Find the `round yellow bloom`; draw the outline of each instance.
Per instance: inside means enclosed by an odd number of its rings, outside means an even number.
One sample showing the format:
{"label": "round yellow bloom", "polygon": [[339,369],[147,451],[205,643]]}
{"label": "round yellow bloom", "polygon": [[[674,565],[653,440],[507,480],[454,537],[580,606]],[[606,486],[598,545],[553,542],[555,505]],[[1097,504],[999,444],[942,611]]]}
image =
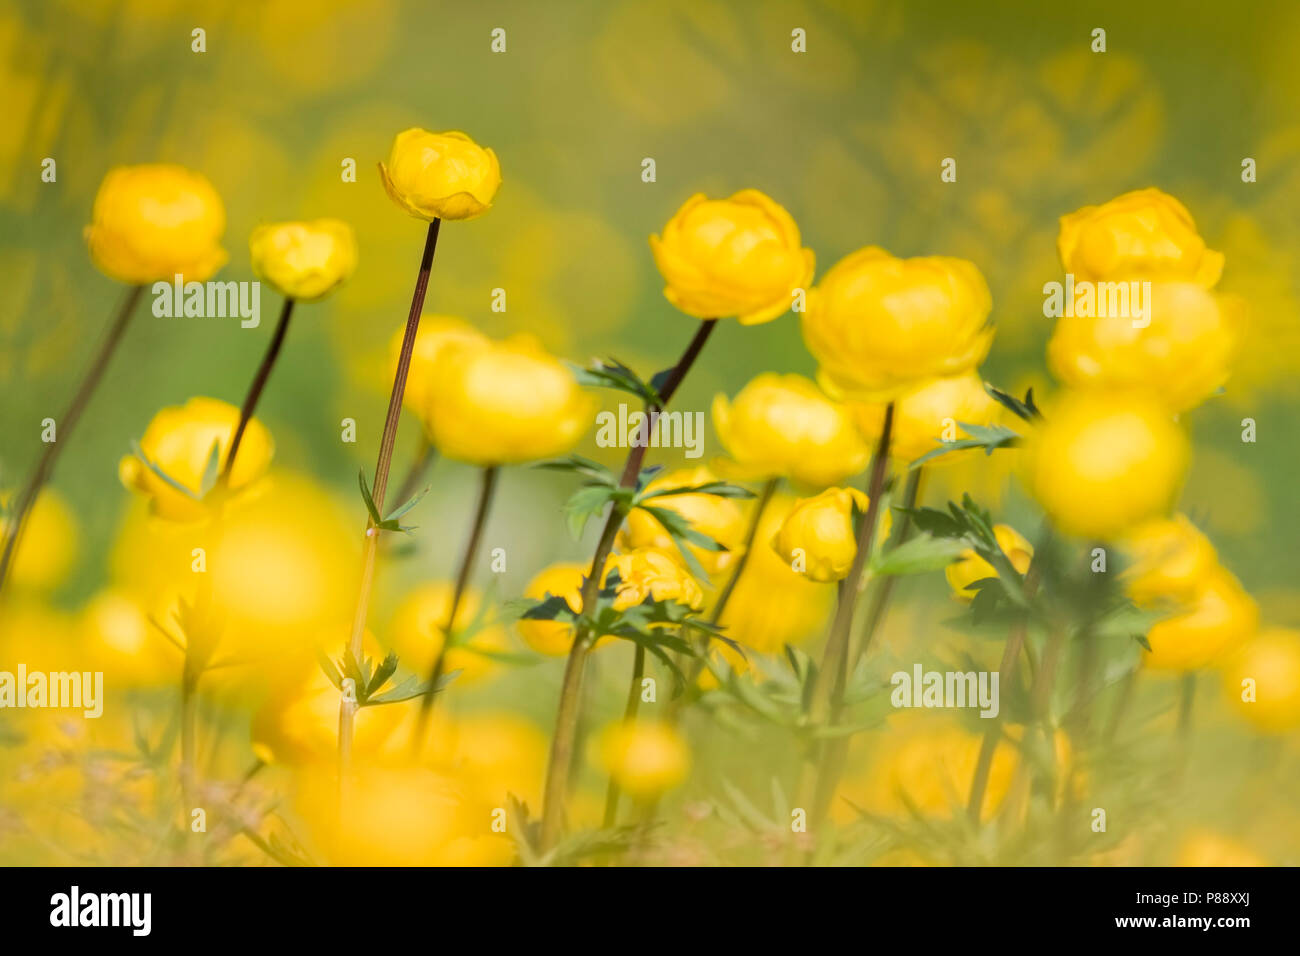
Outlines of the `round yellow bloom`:
{"label": "round yellow bloom", "polygon": [[724,467],[739,478],[756,479],[786,477],[798,483],[819,488],[838,483],[863,470],[871,453],[854,427],[844,406],[829,399],[811,380],[795,374],[783,375],[767,372],[751,380],[730,402],[722,393],[713,399],[712,416],[718,437],[732,459]]}
{"label": "round yellow bloom", "polygon": [[952,376],[974,368],[986,355],[992,342],[991,294],[981,272],[967,260],[944,257],[896,258],[878,247],[866,247],[838,262],[810,293],[802,324],[804,342],[820,364],[819,381],[831,394],[870,400],[886,400],[931,378]]}
{"label": "round yellow bloom", "polygon": [[[662,496],[648,501],[648,505],[676,513],[686,519],[694,530],[715,540],[728,550],[716,551],[693,545],[688,546],[703,568],[712,575],[732,566],[743,551],[743,542],[747,526],[741,509],[735,500],[701,492]],[[675,548],[672,537],[655,517],[642,509],[635,509],[628,516],[616,543],[620,549],[654,548],[669,551]],[[646,487],[647,492],[691,487],[718,480],[717,476],[706,467],[673,471],[655,478]]]}
{"label": "round yellow bloom", "polygon": [[[959,375],[934,379],[896,398],[891,434],[890,455],[904,461],[912,461],[937,448],[945,441],[954,441],[968,437],[961,424],[990,426],[1002,420],[1002,408],[988,393],[981,378],[974,371]],[[853,402],[847,405],[863,437],[873,444],[878,440],[883,425],[887,402]],[[963,452],[950,453],[935,460],[934,465],[946,464],[959,459]]]}
{"label": "round yellow bloom", "polygon": [[657,601],[675,601],[697,610],[703,606],[703,591],[675,551],[651,547],[645,547],[612,557],[606,571],[617,569],[619,578],[614,604],[615,609],[621,610],[639,605],[650,599]]}
{"label": "round yellow bloom", "polygon": [[[207,397],[194,397],[181,406],[168,406],[159,411],[150,422],[139,444],[140,451],[171,479],[198,495],[214,445],[218,447],[218,472],[224,468],[227,453],[240,417],[240,408],[225,402]],[[136,455],[128,455],[120,461],[119,475],[124,485],[145,495],[155,515],[171,520],[192,521],[201,518],[207,513],[202,503],[187,495],[160,476]],[[227,487],[233,491],[249,486],[265,474],[274,451],[274,443],[269,431],[254,417],[247,424]]]}
{"label": "round yellow bloom", "polygon": [[[797,501],[772,540],[772,545],[778,555],[791,562],[791,566],[813,581],[822,582],[838,581],[848,575],[857,550],[857,540],[853,519],[854,504],[865,515],[869,505],[868,497],[858,490],[850,488],[829,488],[815,496]],[[882,538],[889,532],[882,518]]]}
{"label": "round yellow bloom", "polygon": [[481,465],[501,465],[558,456],[573,448],[592,418],[595,403],[582,391],[570,370],[524,335],[482,347],[460,346],[445,349],[428,382],[424,421],[432,442],[449,458]]}
{"label": "round yellow bloom", "polygon": [[500,165],[494,152],[477,144],[467,134],[457,131],[438,133],[412,127],[399,133],[393,143],[388,164],[380,163],[380,173],[385,188],[392,200],[414,217],[430,221],[434,219],[461,220],[476,218],[488,211],[501,184]]}
{"label": "round yellow bloom", "polygon": [[[448,346],[469,347],[489,344],[490,339],[461,318],[443,315],[423,315],[416,333],[404,396],[404,405],[418,415],[424,415],[428,405],[430,386],[435,377],[434,369],[438,359]],[[389,384],[393,380],[399,360],[405,329],[399,327],[389,342]]]}
{"label": "round yellow bloom", "polygon": [[149,621],[145,607],[124,589],[111,588],[100,591],[83,609],[80,619],[82,642],[87,658],[87,668],[113,674],[115,687],[171,685],[176,679],[181,661],[180,651],[169,644]]}
{"label": "round yellow bloom", "polygon": [[[558,563],[542,570],[528,583],[523,596],[540,600],[548,594],[562,596],[571,610],[580,614],[582,606],[581,589],[583,580],[589,568],[577,563]],[[526,644],[539,653],[551,656],[563,656],[568,654],[574,640],[574,629],[565,621],[531,620],[520,619],[515,626]]]}
{"label": "round yellow bloom", "polygon": [[[22,536],[15,552],[10,570],[10,582],[15,588],[38,591],[51,589],[63,582],[76,560],[78,553],[78,525],[70,507],[59,493],[47,486],[41,489],[27,515]],[[0,495],[0,502],[9,508],[14,505],[13,495]]]}
{"label": "round yellow bloom", "polygon": [[[945,575],[956,599],[968,602],[974,598],[976,591],[970,589],[970,585],[977,581],[998,576],[996,569],[973,549],[967,549],[960,554],[957,561],[945,567]],[[1033,557],[1033,546],[1011,526],[997,523],[992,529],[999,546],[1017,572],[1023,575],[1027,572]]]}
{"label": "round yellow bloom", "polygon": [[1151,650],[1143,655],[1146,666],[1158,670],[1195,670],[1211,665],[1228,650],[1241,643],[1255,633],[1258,622],[1258,607],[1230,572],[1221,568],[1207,577],[1187,606],[1176,614],[1153,625],[1146,637]]}
{"label": "round yellow bloom", "polygon": [[1078,280],[1097,281],[1128,279],[1162,279],[1190,281],[1209,289],[1219,280],[1223,265],[1223,254],[1207,249],[1186,206],[1173,197],[1154,187],[1126,193],[1099,206],[1087,206],[1061,218],[1058,248],[1064,269]]}
{"label": "round yellow bloom", "polygon": [[799,229],[787,211],[759,190],[747,189],[725,199],[712,200],[699,193],[690,197],[664,227],[662,236],[650,236],[650,245],[657,265],[666,282],[664,296],[683,313],[702,319],[736,317],[742,325],[760,324],[776,318],[792,307],[794,290],[806,288],[813,275],[815,260],[813,251],[802,247]]}
{"label": "round yellow bloom", "polygon": [[1132,315],[1097,317],[1062,316],[1048,347],[1048,362],[1057,379],[1070,386],[1145,390],[1176,412],[1192,408],[1217,391],[1228,379],[1230,361],[1236,348],[1236,322],[1230,311],[1231,303],[1193,283],[1153,283],[1149,300],[1149,326],[1135,327]]}
{"label": "round yellow bloom", "polygon": [[1257,867],[1270,865],[1265,859],[1238,841],[1217,833],[1199,830],[1188,834],[1180,845],[1175,864],[1181,867]]}
{"label": "round yellow bloom", "polygon": [[1206,536],[1195,527],[1185,515],[1177,514],[1171,518],[1153,520],[1138,527],[1122,544],[1132,563],[1124,575],[1127,593],[1140,607],[1152,607],[1164,601],[1184,602],[1191,599],[1211,574],[1218,570],[1217,552]]}
{"label": "round yellow bloom", "polygon": [[[433,666],[435,656],[445,643],[445,630],[455,587],[451,581],[432,581],[420,586],[408,594],[396,611],[389,634],[390,644],[401,660],[402,666],[426,678]],[[480,630],[466,638],[463,631],[478,620],[482,599],[477,591],[467,590],[462,596],[453,625],[458,634],[457,643],[447,651],[444,660],[444,674],[461,671],[455,682],[462,685],[479,682],[496,673],[499,668],[493,655],[508,651],[509,643],[505,630],[490,616]]]}
{"label": "round yellow bloom", "polygon": [[324,297],[352,275],[357,265],[357,247],[352,228],[346,223],[336,219],[321,219],[308,222],[289,222],[258,226],[250,236],[250,259],[253,272],[283,296],[300,301],[313,301]]}
{"label": "round yellow bloom", "polygon": [[636,721],[631,723],[620,722],[607,728],[598,739],[598,762],[624,791],[635,797],[650,797],[659,795],[679,785],[687,776],[690,766],[690,754],[686,743],[674,728],[665,723]]}
{"label": "round yellow bloom", "polygon": [[219,195],[203,175],[170,163],[114,167],[102,182],[93,205],[92,222],[84,232],[96,268],[113,279],[134,284],[173,280],[178,273],[187,281],[205,282],[228,260],[219,243],[225,228],[225,211]]}
{"label": "round yellow bloom", "polygon": [[1121,536],[1139,524],[1168,511],[1178,493],[1189,459],[1188,441],[1164,408],[1143,395],[1089,392],[1067,395],[1051,412],[1048,418],[1028,440],[1026,463],[1029,490],[1060,529],[1068,534],[1105,540]]}
{"label": "round yellow bloom", "polygon": [[[1240,714],[1261,730],[1272,733],[1288,732],[1300,726],[1300,631],[1280,628],[1265,628],[1229,658],[1222,671],[1225,691]],[[1253,700],[1243,700],[1247,680],[1253,681]]]}

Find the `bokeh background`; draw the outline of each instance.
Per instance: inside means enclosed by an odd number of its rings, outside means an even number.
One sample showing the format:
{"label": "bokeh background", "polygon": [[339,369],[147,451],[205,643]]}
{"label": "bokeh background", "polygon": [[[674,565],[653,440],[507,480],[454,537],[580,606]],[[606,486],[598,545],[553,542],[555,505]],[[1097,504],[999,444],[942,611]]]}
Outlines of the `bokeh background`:
{"label": "bokeh background", "polygon": [[[1295,420],[1300,378],[1300,72],[1294,50],[1300,10],[1294,3],[1092,3],[704,0],[443,3],[419,0],[214,2],[207,0],[0,0],[0,486],[16,484],[39,452],[39,421],[59,414],[91,354],[120,289],[91,267],[81,236],[98,183],[113,164],[170,160],[208,175],[227,204],[229,261],[220,279],[250,279],[246,236],[261,222],[334,215],[355,227],[361,255],[357,275],[326,303],[300,308],[259,415],[277,437],[276,462],[360,524],[356,471],[372,468],[388,394],[388,342],[406,315],[423,229],[386,199],[375,166],[403,128],[463,129],[499,154],[505,183],[489,216],[444,227],[425,311],[463,316],[491,335],[527,331],[571,361],[612,354],[647,374],[672,362],[694,326],[665,302],[646,241],[689,195],[759,187],[789,208],[818,257],[818,274],[859,246],[878,243],[898,255],[941,254],[971,258],[990,281],[998,333],[984,376],[1013,390],[1050,386],[1042,353],[1052,327],[1042,314],[1042,283],[1060,277],[1055,245],[1058,216],[1134,188],[1156,185],[1186,202],[1209,246],[1227,255],[1221,289],[1244,296],[1251,318],[1228,390],[1187,417],[1197,450],[1181,508],[1195,516],[1274,625],[1300,625],[1293,545],[1300,533]],[[141,509],[117,480],[117,464],[158,408],[204,394],[238,403],[272,330],[276,302],[266,290],[261,329],[244,331],[233,320],[137,318],[53,482],[77,529],[67,574],[40,601],[69,631],[96,595],[148,574],[149,555],[127,541]],[[588,557],[592,542],[569,540],[559,512],[569,481],[514,468],[506,472],[484,546],[509,552],[497,592],[514,597],[545,562]],[[421,532],[382,570],[372,622],[380,633],[403,595],[420,582],[454,573],[472,502],[474,471],[439,461],[430,495],[413,516]],[[813,372],[793,315],[753,329],[724,323],[679,396],[681,409],[706,411],[715,392],[733,393],[760,370]],[[512,668],[456,706],[510,705],[549,728],[560,662]],[[929,641],[951,611],[940,580],[907,583],[893,641]],[[614,714],[626,675],[623,657],[598,664],[591,694]],[[996,473],[957,478],[1013,517],[1025,509]],[[350,581],[353,541],[313,545]],[[416,424],[405,421],[394,472],[414,454]],[[1240,420],[1257,419],[1259,442],[1242,444]],[[1229,785],[1204,799],[1222,809],[1238,797]],[[57,159],[58,183],[40,182],[42,158]],[[1258,161],[1258,183],[1241,182],[1242,158]],[[957,183],[939,181],[944,157],[957,159]],[[791,53],[792,28],[807,31],[807,54]],[[507,53],[490,52],[490,31],[506,29]],[[491,312],[491,289],[507,289],[508,311]],[[339,441],[344,417],[358,422],[356,444]],[[612,463],[617,454],[588,442],[579,451]],[[1095,27],[1107,30],[1107,52],[1089,50]],[[190,52],[193,28],[206,30],[206,53]],[[356,159],[357,183],[341,181],[343,159]],[[641,181],[643,158],[656,160],[656,182]]]}

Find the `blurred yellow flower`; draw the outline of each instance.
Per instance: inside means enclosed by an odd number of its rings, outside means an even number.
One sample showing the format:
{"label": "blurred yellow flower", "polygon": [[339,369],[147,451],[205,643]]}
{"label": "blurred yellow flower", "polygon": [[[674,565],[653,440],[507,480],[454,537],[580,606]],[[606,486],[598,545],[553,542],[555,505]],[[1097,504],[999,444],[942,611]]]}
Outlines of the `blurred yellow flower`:
{"label": "blurred yellow flower", "polygon": [[[994,567],[973,549],[967,549],[961,553],[956,561],[945,568],[945,575],[956,599],[967,602],[974,598],[976,591],[969,588],[976,581],[999,576]],[[1033,546],[1018,532],[1007,524],[995,524],[992,529],[999,546],[1017,572],[1023,575],[1027,572],[1033,557]]]}
{"label": "blurred yellow flower", "polygon": [[[424,677],[431,671],[436,654],[441,650],[446,638],[445,630],[454,594],[454,584],[449,581],[430,581],[412,590],[399,605],[392,620],[388,642],[401,660],[403,666]],[[459,685],[477,683],[496,673],[500,666],[493,656],[508,651],[509,643],[505,632],[489,612],[478,631],[468,635],[463,632],[479,619],[482,597],[476,590],[468,590],[462,595],[454,624],[456,643],[445,652],[444,674],[461,671],[455,682]]]}
{"label": "blurred yellow flower", "polygon": [[1058,527],[1067,534],[1104,540],[1122,536],[1137,525],[1167,512],[1179,491],[1189,459],[1189,443],[1166,409],[1140,394],[1089,392],[1068,394],[1051,409],[1047,419],[1026,441],[1026,469],[1029,489]]}
{"label": "blurred yellow flower", "polygon": [[352,275],[357,265],[357,247],[352,228],[346,223],[336,219],[320,219],[307,222],[287,222],[258,226],[250,236],[250,263],[254,274],[271,286],[284,297],[302,301],[313,301],[324,297]]}
{"label": "blurred yellow flower", "polygon": [[1087,206],[1061,218],[1058,245],[1062,266],[1079,281],[1103,281],[1123,279],[1178,280],[1193,282],[1207,289],[1216,285],[1223,267],[1223,254],[1207,249],[1187,208],[1174,197],[1153,187],[1126,193],[1099,206]]}
{"label": "blurred yellow flower", "polygon": [[[72,511],[63,497],[55,490],[47,486],[41,489],[27,515],[22,536],[14,556],[10,572],[10,582],[14,587],[25,590],[44,591],[56,587],[64,581],[76,560],[79,551],[78,524]],[[13,504],[13,495],[0,494],[0,503],[10,508]]]}
{"label": "blurred yellow flower", "polygon": [[[240,417],[240,408],[225,402],[207,397],[193,397],[182,406],[168,406],[158,412],[147,427],[138,447],[148,462],[137,455],[124,456],[119,465],[119,475],[124,485],[148,498],[153,514],[170,520],[195,521],[209,513],[203,503],[197,500],[214,446],[218,449],[218,472],[224,467],[226,454]],[[274,451],[274,444],[269,431],[254,417],[247,424],[227,486],[232,492],[250,486],[265,474]],[[192,493],[187,494],[156,473],[149,462]]]}
{"label": "blurred yellow flower", "polygon": [[697,610],[703,606],[703,590],[675,551],[652,547],[644,547],[611,557],[607,572],[617,569],[619,577],[614,604],[615,609],[622,610],[642,604],[649,598],[655,601],[675,601]]}
{"label": "blurred yellow flower", "polygon": [[798,483],[818,488],[836,484],[863,470],[871,453],[856,430],[844,406],[827,398],[815,383],[800,375],[765,372],[752,379],[730,402],[723,393],[715,396],[711,410],[715,429],[731,460],[720,466],[741,479],[784,477]]}
{"label": "blurred yellow flower", "polygon": [[1186,671],[1210,666],[1227,651],[1240,644],[1255,633],[1258,622],[1258,607],[1233,575],[1225,569],[1220,568],[1206,576],[1186,606],[1172,616],[1154,624],[1146,636],[1150,651],[1143,654],[1144,664],[1151,669]]}
{"label": "blurred yellow flower", "polygon": [[[803,574],[810,580],[823,583],[841,580],[848,574],[857,551],[857,538],[853,517],[854,506],[865,515],[869,505],[868,497],[857,489],[832,487],[813,497],[801,499],[794,504],[772,541],[772,546],[780,557],[789,562],[792,569]],[[881,518],[880,541],[888,535],[888,514]]]}
{"label": "blurred yellow flower", "polygon": [[393,143],[388,164],[379,164],[382,181],[391,199],[414,217],[430,221],[434,219],[461,220],[476,218],[488,211],[501,184],[501,172],[498,160],[492,149],[481,147],[463,132],[453,131],[439,133],[411,127],[398,134]]}
{"label": "blurred yellow flower", "polygon": [[[489,344],[489,339],[466,321],[457,317],[425,314],[421,317],[414,343],[403,404],[417,415],[424,415],[428,405],[430,388],[435,376],[434,369],[438,358],[448,346],[476,346]],[[389,373],[385,384],[393,380],[399,360],[405,329],[398,328],[389,342]]]}
{"label": "blurred yellow flower", "polygon": [[701,193],[690,197],[664,227],[662,236],[650,236],[651,251],[666,283],[663,295],[678,309],[699,319],[736,317],[742,325],[768,322],[792,308],[794,290],[805,288],[812,279],[815,261],[813,251],[802,247],[799,228],[786,210],[760,191],[747,188],[726,199],[709,199]]}
{"label": "blurred yellow flower", "polygon": [[1268,861],[1238,841],[1218,833],[1204,830],[1196,830],[1184,837],[1180,844],[1174,865],[1182,867],[1229,867],[1234,868],[1268,866]]}
{"label": "blurred yellow flower", "polygon": [[442,454],[453,459],[486,466],[517,463],[560,455],[572,448],[593,419],[594,401],[580,389],[572,373],[528,336],[516,336],[506,341],[482,346],[463,344],[444,349],[426,381],[427,399],[423,418],[430,437]]}
{"label": "blurred yellow flower", "polygon": [[[463,716],[449,717],[445,708],[436,711],[429,745],[426,749],[432,768],[456,779],[493,807],[506,807],[510,793],[535,807],[539,798],[547,760],[548,738],[536,725],[515,713],[503,711],[480,712]],[[405,743],[400,733],[397,739]]]}
{"label": "blurred yellow flower", "polygon": [[1144,390],[1176,412],[1192,408],[1216,392],[1228,380],[1230,360],[1235,352],[1239,320],[1237,303],[1188,282],[1161,282],[1151,285],[1149,325],[1137,328],[1131,315],[1108,315],[1104,317],[1061,316],[1048,347],[1048,362],[1055,376],[1067,386]]}
{"label": "blurred yellow flower", "polygon": [[[941,442],[958,440],[969,436],[960,426],[966,424],[988,426],[1002,420],[1002,408],[988,393],[980,376],[973,371],[954,376],[934,379],[896,397],[890,449],[891,456],[910,462],[942,446]],[[883,424],[887,402],[849,401],[848,407],[863,437],[873,444],[878,440]],[[935,465],[947,464],[964,457],[960,450],[935,459]]]}
{"label": "blurred yellow flower", "polygon": [[641,798],[657,796],[679,785],[686,777],[690,767],[690,753],[686,743],[677,731],[667,723],[635,721],[618,723],[606,728],[597,741],[597,761],[623,790],[632,796]]}
{"label": "blurred yellow flower", "polygon": [[1212,573],[1219,569],[1216,550],[1205,535],[1181,513],[1169,518],[1159,518],[1140,525],[1123,542],[1123,548],[1132,563],[1123,576],[1127,593],[1140,607],[1151,607],[1165,601],[1183,602],[1190,599]]}
{"label": "blurred yellow flower", "polygon": [[177,165],[153,164],[115,167],[107,173],[95,198],[91,223],[84,232],[95,266],[107,276],[133,285],[172,280],[178,273],[187,281],[205,282],[228,260],[219,243],[225,228],[225,211],[220,197],[205,176]]}
{"label": "blurred yellow flower", "polygon": [[[720,543],[726,550],[714,551],[695,545],[688,546],[703,568],[712,575],[732,566],[743,552],[743,542],[747,526],[742,510],[734,499],[703,493],[667,494],[650,500],[646,504],[678,514],[687,520],[693,529]],[[617,540],[619,549],[656,548],[670,552],[675,546],[673,538],[655,517],[642,509],[634,509],[628,516]],[[718,476],[706,467],[675,470],[662,475],[647,484],[645,491],[650,492],[698,486],[718,480]]]}
{"label": "blurred yellow flower", "polygon": [[1273,733],[1289,732],[1300,726],[1300,630],[1271,627],[1262,630],[1228,658],[1222,669],[1224,689],[1238,713],[1262,731]]}
{"label": "blurred yellow flower", "polygon": [[[523,596],[540,600],[548,594],[563,597],[571,610],[577,613],[582,609],[581,589],[583,580],[589,569],[589,565],[562,562],[547,567],[534,576],[525,589]],[[516,628],[527,645],[539,653],[550,656],[564,656],[568,654],[574,638],[574,630],[570,624],[562,621],[532,620],[520,620],[516,624]],[[606,646],[614,642],[615,638],[604,637],[596,642],[595,647]]]}
{"label": "blurred yellow flower", "polygon": [[81,641],[87,657],[87,666],[113,675],[114,685],[119,688],[170,685],[177,679],[182,658],[180,651],[169,643],[150,622],[145,607],[128,592],[119,588],[106,588],[97,593],[83,608],[80,618]]}
{"label": "blurred yellow flower", "polygon": [[830,270],[810,293],[802,325],[804,341],[820,365],[819,381],[832,395],[884,401],[929,379],[956,375],[973,368],[987,355],[993,336],[990,290],[978,269],[967,260],[944,257],[897,258],[877,247],[866,247],[844,258]]}

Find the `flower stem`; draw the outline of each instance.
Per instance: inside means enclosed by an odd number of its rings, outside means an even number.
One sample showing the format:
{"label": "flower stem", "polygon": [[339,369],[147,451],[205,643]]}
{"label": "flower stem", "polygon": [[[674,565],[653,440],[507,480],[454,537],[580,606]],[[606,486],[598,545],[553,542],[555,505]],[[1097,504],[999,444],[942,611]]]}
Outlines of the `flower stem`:
{"label": "flower stem", "polygon": [[228,484],[239,448],[247,426],[253,415],[281,350],[287,331],[295,302],[293,298],[285,298],[274,333],[241,407],[240,418],[232,439],[220,480],[223,486]]}
{"label": "flower stem", "polygon": [[[593,638],[584,616],[592,612],[603,571],[626,512],[618,506],[612,506],[581,590],[583,620],[579,622],[565,668],[546,774],[540,842],[543,852],[553,847],[559,837],[563,821],[563,811],[568,782],[573,766],[574,746],[579,715],[583,674]],[[660,411],[666,406],[699,355],[716,325],[716,319],[705,319],[659,390],[660,406],[649,409],[649,435],[653,429]],[[635,487],[647,449],[644,445],[637,445],[630,450],[620,481],[622,488]]]}
{"label": "flower stem", "polygon": [[0,554],[0,593],[2,593],[20,541],[26,519],[42,486],[49,480],[58,457],[99,383],[126,330],[144,290],[144,286],[134,285],[127,290],[95,356],[70,404],[57,425],[63,439],[46,443],[42,454],[16,502],[8,520],[4,538],[3,550]]}
{"label": "flower stem", "polygon": [[475,515],[455,584],[451,604],[443,631],[443,640],[434,658],[428,684],[421,700],[414,741],[417,752],[424,738],[424,734],[433,704],[437,685],[443,675],[446,657],[454,639],[454,626],[474,565],[494,496],[500,470],[498,466],[487,466],[482,469],[480,490]]}
{"label": "flower stem", "polygon": [[436,448],[429,439],[427,435],[422,435],[420,446],[394,499],[400,503],[404,503],[414,496],[421,482],[438,457]]}
{"label": "flower stem", "polygon": [[[641,690],[640,686],[644,672],[646,652],[643,645],[637,644],[635,648],[633,665],[623,719],[625,724],[631,724],[636,718],[639,707]],[[614,776],[611,774],[607,790],[603,822],[603,827],[611,829],[616,823],[621,790]]]}
{"label": "flower stem", "polygon": [[[421,261],[406,324],[386,417],[372,489],[372,498],[378,511],[382,512],[407,378],[439,234],[440,220],[435,218],[429,224]],[[360,658],[374,574],[379,530],[368,520],[363,545],[362,570],[356,607],[348,646],[354,657]],[[341,696],[339,726],[339,774],[340,798],[344,795],[347,776],[350,771],[353,730],[356,703],[345,693]],[[341,815],[344,807],[341,799],[340,808]]]}

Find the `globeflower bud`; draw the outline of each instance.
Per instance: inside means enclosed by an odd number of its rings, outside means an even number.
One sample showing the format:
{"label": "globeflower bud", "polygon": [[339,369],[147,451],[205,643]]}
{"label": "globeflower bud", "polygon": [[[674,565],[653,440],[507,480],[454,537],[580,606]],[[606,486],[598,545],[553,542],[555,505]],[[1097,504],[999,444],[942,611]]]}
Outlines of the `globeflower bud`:
{"label": "globeflower bud", "polygon": [[250,238],[250,257],[253,273],[285,297],[306,302],[321,299],[352,275],[357,263],[357,249],[353,231],[347,223],[334,219],[321,219],[309,222],[286,222],[256,227]]}
{"label": "globeflower bud", "polygon": [[[980,580],[999,577],[997,570],[973,549],[967,549],[958,556],[958,560],[945,568],[945,575],[956,599],[965,602],[971,601],[977,592],[969,586]],[[997,543],[1014,569],[1022,575],[1028,571],[1033,555],[1033,546],[1018,532],[1007,524],[995,524],[992,529]]]}
{"label": "globeflower bud", "polygon": [[648,599],[655,601],[674,601],[696,610],[703,606],[703,590],[676,553],[664,549],[648,547],[613,556],[606,571],[617,569],[619,577],[614,604],[615,609],[622,610],[642,604]]}
{"label": "globeflower bud", "polygon": [[[435,377],[434,368],[437,360],[447,346],[476,346],[489,344],[490,339],[464,320],[456,317],[441,315],[423,315],[420,320],[414,343],[404,397],[404,405],[418,415],[423,415],[427,409],[430,387]],[[405,328],[398,328],[390,341],[389,354],[389,383],[394,379],[404,338]]]}
{"label": "globeflower bud", "polygon": [[[896,398],[890,445],[890,455],[904,461],[911,461],[942,447],[944,443],[968,437],[961,424],[990,426],[1002,419],[1002,408],[988,393],[981,378],[974,371],[955,376],[934,379]],[[861,434],[868,442],[876,443],[882,430],[887,402],[866,402],[850,401],[848,406]],[[934,464],[945,464],[961,458],[962,452],[954,451],[934,460]]]}
{"label": "globeflower bud", "polygon": [[[1222,670],[1224,689],[1236,710],[1251,723],[1264,732],[1281,733],[1300,727],[1300,632],[1291,629],[1267,628],[1251,639],[1228,659]],[[1247,695],[1247,688],[1253,689],[1253,693]]]}
{"label": "globeflower bud", "polygon": [[219,243],[225,227],[225,211],[219,195],[204,176],[178,165],[150,164],[114,167],[106,174],[94,201],[91,224],[83,231],[95,266],[108,277],[127,283],[140,284],[173,280],[178,273],[186,281],[206,281],[228,260]]}
{"label": "globeflower bud", "polygon": [[758,190],[747,189],[727,199],[710,200],[702,194],[692,195],[664,227],[662,236],[651,236],[650,245],[657,265],[666,282],[664,296],[684,313],[704,320],[735,316],[742,325],[767,323],[791,308],[793,290],[805,288],[813,277],[814,252],[802,247],[798,227],[785,209]]}
{"label": "globeflower bud", "polygon": [[896,258],[878,247],[866,247],[838,262],[810,293],[802,324],[804,342],[820,364],[819,381],[834,396],[885,401],[931,378],[953,376],[974,368],[987,355],[994,331],[989,319],[992,298],[980,270],[966,260],[943,257]]}
{"label": "globeflower bud", "polygon": [[[687,493],[655,497],[646,504],[674,512],[686,519],[693,529],[721,544],[725,550],[712,550],[694,545],[687,546],[709,574],[715,574],[731,566],[743,551],[746,523],[741,509],[735,500],[707,493]],[[638,508],[629,513],[618,540],[620,549],[656,548],[670,552],[675,546],[672,537],[656,518],[647,511]],[[646,486],[646,492],[692,487],[718,480],[716,475],[707,468],[682,469],[659,476]]]}
{"label": "globeflower bud", "polygon": [[1186,207],[1172,196],[1154,187],[1126,193],[1099,206],[1087,206],[1061,218],[1058,247],[1063,268],[1077,280],[1098,281],[1125,279],[1183,280],[1211,289],[1218,282],[1223,266],[1223,254],[1208,249]]}
{"label": "globeflower bud", "polygon": [[812,381],[795,374],[783,375],[767,372],[755,377],[730,401],[720,393],[713,399],[712,412],[716,432],[731,459],[724,467],[739,478],[754,479],[786,477],[798,483],[818,488],[839,483],[864,469],[871,451],[857,432],[845,407],[829,399]]}
{"label": "globeflower bud", "polygon": [[[139,450],[146,460],[136,455],[125,456],[119,464],[119,476],[125,486],[149,498],[152,513],[167,520],[196,521],[206,514],[205,506],[198,500],[214,446],[217,450],[218,472],[223,471],[231,440],[240,418],[240,409],[226,402],[206,397],[194,397],[181,406],[166,406],[154,416],[139,443]],[[269,432],[258,419],[252,418],[247,423],[236,460],[225,487],[232,492],[250,486],[267,472],[274,450],[274,443]],[[193,494],[188,495],[172,482],[178,483]],[[171,481],[158,474],[150,464],[163,472]]]}
{"label": "globeflower bud", "polygon": [[1089,392],[1067,395],[1026,443],[1028,489],[1063,532],[1100,541],[1120,537],[1137,525],[1167,512],[1178,494],[1189,459],[1188,441],[1166,410],[1143,395]]}
{"label": "globeflower bud", "polygon": [[690,767],[690,754],[686,743],[674,728],[663,722],[620,722],[606,729],[598,741],[598,762],[611,776],[623,791],[634,797],[646,798],[659,795],[677,786],[685,779]]}
{"label": "globeflower bud", "polygon": [[490,209],[495,195],[501,184],[499,160],[491,149],[480,146],[464,133],[456,131],[437,133],[418,128],[412,128],[399,133],[393,143],[388,164],[379,163],[381,178],[390,198],[413,217],[430,221],[436,219],[459,220],[476,218]]}
{"label": "globeflower bud", "polygon": [[1143,655],[1144,663],[1152,669],[1185,671],[1203,668],[1212,664],[1228,650],[1240,644],[1256,632],[1258,621],[1258,608],[1233,575],[1220,567],[1208,576],[1186,607],[1174,615],[1153,625],[1145,638],[1151,650]]}
{"label": "globeflower bud", "polygon": [[[865,515],[870,503],[866,495],[856,489],[832,487],[813,497],[799,500],[790,511],[772,543],[777,554],[812,580],[824,583],[841,580],[849,574],[857,550],[857,538],[853,512],[855,507]],[[882,538],[888,534],[887,528],[882,521]]]}
{"label": "globeflower bud", "polygon": [[572,373],[528,337],[518,336],[506,341],[482,346],[460,346],[446,349],[436,362],[428,382],[424,421],[430,438],[444,455],[453,459],[486,466],[524,462],[564,454],[576,444],[593,415],[594,402],[583,393]]}

